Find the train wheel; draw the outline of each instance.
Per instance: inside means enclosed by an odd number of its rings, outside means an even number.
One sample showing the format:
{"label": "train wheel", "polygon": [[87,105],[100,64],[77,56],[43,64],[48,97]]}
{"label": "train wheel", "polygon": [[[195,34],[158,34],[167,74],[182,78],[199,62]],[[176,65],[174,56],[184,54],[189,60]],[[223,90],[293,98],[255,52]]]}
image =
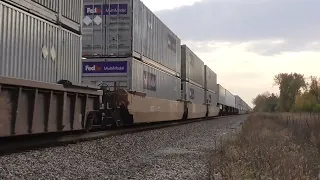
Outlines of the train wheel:
{"label": "train wheel", "polygon": [[122,120],[120,115],[120,111],[118,109],[114,112],[113,113],[113,118],[114,120],[113,127],[118,128],[124,126],[123,120]]}

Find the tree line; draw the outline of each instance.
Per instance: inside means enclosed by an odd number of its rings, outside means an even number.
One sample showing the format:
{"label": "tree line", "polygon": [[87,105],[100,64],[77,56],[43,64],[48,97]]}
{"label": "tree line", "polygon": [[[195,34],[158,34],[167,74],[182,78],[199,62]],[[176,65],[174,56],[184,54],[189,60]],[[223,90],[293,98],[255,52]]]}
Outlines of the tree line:
{"label": "tree line", "polygon": [[306,79],[303,74],[295,73],[280,73],[274,76],[274,85],[278,85],[280,94],[276,94],[267,92],[257,95],[252,101],[255,106],[253,110],[257,112],[320,112],[320,99],[319,95],[320,85],[320,80],[316,76],[312,76]]}

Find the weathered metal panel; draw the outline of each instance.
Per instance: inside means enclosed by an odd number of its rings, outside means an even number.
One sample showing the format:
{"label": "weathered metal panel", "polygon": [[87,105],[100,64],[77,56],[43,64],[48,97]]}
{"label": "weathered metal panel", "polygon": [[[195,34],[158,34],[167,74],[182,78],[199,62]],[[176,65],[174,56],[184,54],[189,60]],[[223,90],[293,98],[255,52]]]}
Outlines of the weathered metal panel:
{"label": "weathered metal panel", "polygon": [[218,102],[218,95],[217,93],[219,92],[207,91],[206,92],[206,96],[205,94],[206,100],[206,101],[209,105],[214,106],[216,106]]}
{"label": "weathered metal panel", "polygon": [[204,77],[204,62],[193,52],[185,45],[182,45],[181,48],[181,78],[182,80],[186,80],[198,85],[199,86],[203,87],[205,86]]}
{"label": "weathered metal panel", "polygon": [[224,88],[219,84],[217,84],[218,90],[218,103],[222,105],[226,105],[226,89]]}
{"label": "weathered metal panel", "polygon": [[51,132],[56,132],[78,130],[83,129],[83,121],[84,123],[88,111],[98,109],[99,107],[102,92],[94,89],[65,88],[61,85],[11,78],[0,76],[0,137],[5,137],[19,135],[35,134]]}
{"label": "weathered metal panel", "polygon": [[204,74],[205,82],[205,88],[206,90],[210,90],[216,92],[218,92],[217,87],[217,74],[213,71],[212,71],[206,64],[204,68],[205,76]]}
{"label": "weathered metal panel", "polygon": [[230,107],[235,107],[235,97],[232,93],[227,90],[226,91],[226,105]]}
{"label": "weathered metal panel", "polygon": [[142,40],[142,45],[138,44],[139,43],[134,44],[134,51],[140,53],[144,56],[153,60],[173,70],[174,70],[180,74],[181,55],[181,51],[180,47],[181,41],[154,13],[139,0],[130,0],[133,1],[133,16],[134,17],[133,24],[133,43],[138,42]]}
{"label": "weathered metal panel", "polygon": [[81,25],[83,10],[82,0],[3,0],[23,10],[33,14],[37,16],[52,22],[56,24],[62,24],[67,27],[76,31],[79,33],[81,32]]}
{"label": "weathered metal panel", "polygon": [[83,60],[83,66],[82,70],[83,74],[83,83],[87,83],[97,85],[104,83],[112,87],[116,81],[119,86],[131,91],[135,91],[142,92],[146,93],[148,97],[155,97],[165,99],[176,100],[180,99],[181,95],[181,80],[178,78],[160,70],[153,67],[133,58],[102,58],[98,59],[89,59]]}
{"label": "weathered metal panel", "polygon": [[241,109],[242,104],[242,100],[237,94],[235,97],[235,108],[239,110]]}
{"label": "weathered metal panel", "polygon": [[192,103],[199,104],[205,104],[205,90],[202,88],[195,85],[191,83],[187,82],[183,81],[185,82],[182,82],[182,99],[185,99],[187,101],[194,102]]}
{"label": "weathered metal panel", "polygon": [[82,42],[82,38],[81,36],[66,30],[62,29],[60,29],[58,39],[58,52],[57,67],[58,65],[57,72],[58,70],[57,77],[57,81],[61,79],[66,79],[73,82],[77,83],[81,83],[81,77],[82,73],[81,70],[82,64],[81,60],[82,56],[82,48],[81,50]]}
{"label": "weathered metal panel", "polygon": [[143,97],[135,95],[129,94],[128,99],[129,103],[128,107],[129,113],[133,115],[134,124],[135,123],[158,122],[163,121],[180,120],[183,118],[184,108],[184,102],[164,99],[155,98],[151,97]]}
{"label": "weathered metal panel", "polygon": [[[60,0],[60,4],[61,9],[60,10],[62,17],[64,17],[71,20],[80,25],[82,24],[83,10],[83,0]],[[44,1],[48,1],[46,0],[41,0]]]}
{"label": "weathered metal panel", "polygon": [[178,78],[168,74],[160,70],[154,68],[148,65],[146,65],[142,62],[133,59],[132,64],[132,81],[131,79],[132,84],[131,85],[133,90],[142,92],[146,92],[150,97],[156,97],[165,99],[176,100],[180,99],[181,95],[181,90],[180,92],[181,86],[181,80]]}
{"label": "weathered metal panel", "polygon": [[139,0],[84,0],[83,37],[83,56],[88,57],[128,57],[133,56],[143,60],[147,59],[156,62],[155,66],[162,68],[162,65],[180,74],[181,55],[180,44],[180,39],[164,24]]}
{"label": "weathered metal panel", "polygon": [[0,1],[0,75],[31,80],[55,83],[61,79],[66,79],[76,84],[81,83],[81,72],[79,68],[81,67],[81,36],[71,32],[37,17],[19,9]]}

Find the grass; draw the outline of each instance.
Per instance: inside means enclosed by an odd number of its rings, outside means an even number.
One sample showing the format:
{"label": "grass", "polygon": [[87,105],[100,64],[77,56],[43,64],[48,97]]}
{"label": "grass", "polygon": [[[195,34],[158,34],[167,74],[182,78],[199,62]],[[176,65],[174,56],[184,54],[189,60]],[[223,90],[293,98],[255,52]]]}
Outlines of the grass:
{"label": "grass", "polygon": [[[320,148],[320,122],[315,121],[316,118],[311,115],[309,120],[304,116],[300,119],[298,114],[269,114],[266,113],[262,114],[251,114],[248,119],[243,123],[241,132],[236,136],[223,141],[220,147],[215,150],[210,160],[209,172],[211,179],[299,179],[320,179],[320,160],[319,156]],[[289,115],[293,117],[289,119]]]}

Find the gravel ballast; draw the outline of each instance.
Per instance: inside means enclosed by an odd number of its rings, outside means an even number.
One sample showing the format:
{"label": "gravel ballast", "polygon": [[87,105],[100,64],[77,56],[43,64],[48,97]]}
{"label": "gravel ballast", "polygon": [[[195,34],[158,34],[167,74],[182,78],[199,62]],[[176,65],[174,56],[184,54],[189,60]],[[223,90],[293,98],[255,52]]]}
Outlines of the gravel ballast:
{"label": "gravel ballast", "polygon": [[217,139],[223,135],[231,132],[243,122],[247,118],[246,114],[241,116],[235,116],[165,128],[137,133],[118,136],[92,141],[73,144],[67,146],[50,148],[21,153],[12,154],[0,157],[0,179],[69,179],[141,179],[145,180],[150,179],[206,179],[208,168],[208,152],[212,151],[217,143]]}

